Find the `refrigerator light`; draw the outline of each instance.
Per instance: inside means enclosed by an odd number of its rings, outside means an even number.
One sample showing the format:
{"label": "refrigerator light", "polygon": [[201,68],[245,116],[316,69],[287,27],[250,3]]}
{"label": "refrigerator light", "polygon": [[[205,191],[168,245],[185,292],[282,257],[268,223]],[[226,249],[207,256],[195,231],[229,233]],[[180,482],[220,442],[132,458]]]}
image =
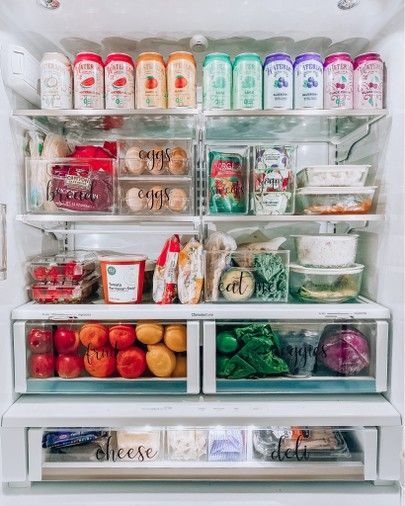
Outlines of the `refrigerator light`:
{"label": "refrigerator light", "polygon": [[352,9],[352,8],[357,6],[360,2],[360,0],[339,0],[337,4],[337,7],[342,10],[347,10]]}
{"label": "refrigerator light", "polygon": [[37,2],[39,5],[44,7],[50,10],[54,10],[60,7],[60,0],[37,0]]}

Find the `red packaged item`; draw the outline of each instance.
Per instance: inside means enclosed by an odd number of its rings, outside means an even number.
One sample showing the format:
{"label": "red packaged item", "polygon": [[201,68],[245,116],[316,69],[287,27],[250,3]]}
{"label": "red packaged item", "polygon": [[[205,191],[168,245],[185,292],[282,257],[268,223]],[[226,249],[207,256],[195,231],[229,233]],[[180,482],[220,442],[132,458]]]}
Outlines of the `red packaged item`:
{"label": "red packaged item", "polygon": [[73,283],[69,281],[66,281],[62,283],[44,282],[35,282],[31,287],[31,299],[39,303],[83,303],[93,295],[97,290],[99,286],[99,276],[92,274],[77,283]]}
{"label": "red packaged item", "polygon": [[50,256],[39,256],[30,261],[29,270],[33,280],[41,282],[60,283],[67,281],[78,282],[91,273],[96,269],[97,259],[95,253],[84,251],[77,251],[73,252],[68,252]]}
{"label": "red packaged item", "polygon": [[95,146],[78,146],[71,156],[72,161],[64,165],[56,164],[51,167],[50,173],[51,177],[47,189],[47,201],[54,203],[57,208],[79,212],[112,212],[114,204],[114,193],[115,159],[109,151],[101,147]]}
{"label": "red packaged item", "polygon": [[167,240],[161,253],[157,260],[153,278],[153,300],[159,304],[170,304],[175,301],[177,294],[178,262],[179,255],[181,246],[179,236],[177,235],[173,235]]}

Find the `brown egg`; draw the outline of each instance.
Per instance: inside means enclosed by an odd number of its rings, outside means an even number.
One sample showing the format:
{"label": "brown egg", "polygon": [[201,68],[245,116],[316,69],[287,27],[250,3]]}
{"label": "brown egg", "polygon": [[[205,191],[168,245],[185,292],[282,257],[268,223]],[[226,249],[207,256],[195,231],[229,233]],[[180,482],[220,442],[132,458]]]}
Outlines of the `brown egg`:
{"label": "brown egg", "polygon": [[147,204],[147,199],[145,195],[145,191],[137,187],[133,187],[128,190],[126,194],[125,199],[126,204],[131,211],[135,212],[139,212],[145,209]]}
{"label": "brown egg", "polygon": [[148,172],[152,175],[159,175],[163,174],[167,171],[168,157],[165,147],[156,145],[149,150],[148,149],[147,156],[147,168]]}
{"label": "brown egg", "polygon": [[170,155],[170,160],[168,163],[168,168],[170,173],[174,175],[181,175],[186,173],[187,169],[188,161],[187,153],[182,147],[176,147],[171,150]]}
{"label": "brown egg", "polygon": [[141,158],[140,155],[141,149],[136,146],[131,146],[127,151],[125,157],[125,166],[128,172],[134,175],[141,175],[146,169],[147,163],[146,165],[146,160]]}
{"label": "brown egg", "polygon": [[168,205],[169,209],[175,212],[180,212],[186,209],[188,202],[188,194],[184,189],[180,188],[174,188],[169,191]]}
{"label": "brown egg", "polygon": [[168,189],[164,187],[159,185],[155,185],[146,191],[147,205],[148,210],[155,212],[159,212],[163,210],[167,206],[168,202]]}

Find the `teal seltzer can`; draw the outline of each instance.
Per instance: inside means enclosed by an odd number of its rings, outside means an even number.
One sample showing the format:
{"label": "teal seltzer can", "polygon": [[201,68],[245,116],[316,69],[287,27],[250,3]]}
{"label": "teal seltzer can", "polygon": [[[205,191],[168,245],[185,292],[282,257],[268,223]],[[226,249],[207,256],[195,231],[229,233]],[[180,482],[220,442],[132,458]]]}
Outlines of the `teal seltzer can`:
{"label": "teal seltzer can", "polygon": [[233,109],[262,109],[263,79],[263,72],[261,59],[258,54],[252,53],[242,53],[235,57],[233,68]]}
{"label": "teal seltzer can", "polygon": [[206,56],[203,65],[203,105],[205,110],[216,109],[231,109],[232,75],[232,65],[229,55],[222,53],[211,53]]}

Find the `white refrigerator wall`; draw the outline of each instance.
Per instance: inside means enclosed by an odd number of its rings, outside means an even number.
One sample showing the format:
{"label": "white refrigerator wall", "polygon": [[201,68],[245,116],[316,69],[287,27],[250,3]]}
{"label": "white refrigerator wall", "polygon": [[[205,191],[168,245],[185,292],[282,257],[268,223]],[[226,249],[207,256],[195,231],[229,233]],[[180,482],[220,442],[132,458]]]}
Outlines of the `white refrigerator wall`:
{"label": "white refrigerator wall", "polygon": [[[12,131],[10,127],[10,118],[13,110],[17,107],[30,106],[4,87],[3,80],[0,80],[0,203],[6,204],[7,208],[6,237],[7,259],[7,276],[5,280],[0,282],[0,338],[1,342],[0,365],[0,417],[17,397],[14,393],[13,368],[13,342],[10,316],[11,310],[27,300],[25,265],[27,258],[41,252],[45,240],[41,231],[26,226],[16,221],[16,215],[22,212],[24,186],[22,169],[23,161],[21,146],[23,142],[20,129]],[[0,23],[0,45],[1,49],[5,44],[27,44],[23,41],[6,31],[6,27]],[[2,504],[2,494],[0,489],[0,504]]]}

